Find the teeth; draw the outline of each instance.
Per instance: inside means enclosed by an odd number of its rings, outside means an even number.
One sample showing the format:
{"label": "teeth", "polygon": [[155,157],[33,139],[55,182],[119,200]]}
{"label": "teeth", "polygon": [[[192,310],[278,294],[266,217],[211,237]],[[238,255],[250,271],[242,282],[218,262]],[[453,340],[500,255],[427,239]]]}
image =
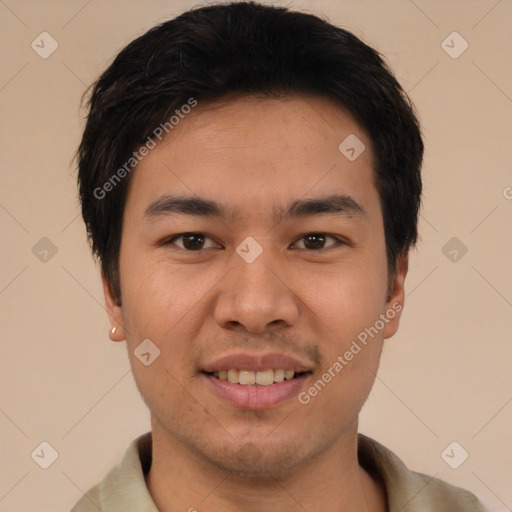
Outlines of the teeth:
{"label": "teeth", "polygon": [[235,369],[229,369],[227,372],[227,379],[229,382],[237,384],[238,382],[238,378],[239,372]]}
{"label": "teeth", "polygon": [[285,380],[289,380],[293,378],[295,372],[292,370],[285,370],[284,376]]}
{"label": "teeth", "polygon": [[271,368],[270,370],[260,371],[256,372],[255,375],[255,382],[259,385],[265,386],[269,385],[273,383],[274,376],[274,372]]}
{"label": "teeth", "polygon": [[295,374],[295,370],[271,369],[256,372],[244,370],[228,369],[230,370],[222,370],[214,373],[214,376],[221,380],[228,381],[235,384],[246,385],[253,385],[266,386],[277,383],[292,379]]}
{"label": "teeth", "polygon": [[277,369],[272,373],[274,373],[274,377],[273,378],[274,382],[282,382],[284,379],[285,374],[285,370],[281,369]]}
{"label": "teeth", "polygon": [[[256,377],[255,372],[251,371],[240,370],[239,373],[238,380],[239,384],[244,385],[253,385],[256,381]],[[259,373],[261,372],[256,372]]]}

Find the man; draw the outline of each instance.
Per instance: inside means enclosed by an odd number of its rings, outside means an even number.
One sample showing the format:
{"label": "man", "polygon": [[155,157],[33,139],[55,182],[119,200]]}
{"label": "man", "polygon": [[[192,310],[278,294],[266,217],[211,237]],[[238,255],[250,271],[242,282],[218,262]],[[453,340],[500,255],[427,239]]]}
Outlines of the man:
{"label": "man", "polygon": [[197,8],[148,31],[125,48],[95,84],[90,97],[90,112],[78,155],[81,208],[93,249],[100,261],[112,341],[126,341],[135,381],[150,411],[152,430],[131,444],[121,463],[79,501],[72,511],[318,511],[391,512],[406,511],[467,512],[484,510],[475,496],[438,479],[409,471],[395,454],[358,432],[358,415],[374,383],[384,340],[396,333],[403,306],[409,249],[416,243],[421,187],[422,138],[412,105],[378,54],[351,34],[311,15],[246,2]]}

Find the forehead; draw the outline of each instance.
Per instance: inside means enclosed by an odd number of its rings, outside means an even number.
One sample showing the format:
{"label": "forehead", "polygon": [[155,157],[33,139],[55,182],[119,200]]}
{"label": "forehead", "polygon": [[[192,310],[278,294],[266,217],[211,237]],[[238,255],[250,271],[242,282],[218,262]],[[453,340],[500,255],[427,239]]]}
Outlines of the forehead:
{"label": "forehead", "polygon": [[[335,193],[350,195],[360,204],[376,198],[376,191],[373,184],[373,158],[370,139],[360,125],[341,107],[326,99],[315,97],[289,97],[277,99],[249,97],[220,103],[199,104],[192,112],[182,118],[165,139],[149,152],[139,164],[132,178],[127,204],[143,210],[158,197],[168,193],[224,200],[233,206],[232,211],[241,215],[270,215],[275,217],[276,210],[293,200],[303,197],[324,196]],[[360,155],[351,160],[344,151],[346,140]],[[272,210],[267,209],[270,201],[274,203]]]}

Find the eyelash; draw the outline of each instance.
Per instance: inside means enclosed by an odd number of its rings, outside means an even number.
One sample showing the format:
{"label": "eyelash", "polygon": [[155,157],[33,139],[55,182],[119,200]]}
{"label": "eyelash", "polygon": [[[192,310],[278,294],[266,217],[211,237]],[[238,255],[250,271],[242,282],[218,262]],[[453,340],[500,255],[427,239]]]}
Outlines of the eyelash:
{"label": "eyelash", "polygon": [[[182,238],[187,235],[200,235],[207,239],[213,240],[212,238],[200,232],[186,232],[184,233],[177,234],[164,240],[161,244],[163,246],[174,245],[179,249],[187,252],[194,253],[199,253],[209,248],[204,248],[196,250],[190,250],[183,247],[177,246],[174,243],[175,240]],[[330,234],[322,232],[308,232],[298,238],[297,241],[303,239],[309,235],[323,235],[327,238],[335,239],[336,243],[320,249],[299,249],[312,252],[320,253],[328,249],[342,245],[350,245],[346,241],[340,238]]]}

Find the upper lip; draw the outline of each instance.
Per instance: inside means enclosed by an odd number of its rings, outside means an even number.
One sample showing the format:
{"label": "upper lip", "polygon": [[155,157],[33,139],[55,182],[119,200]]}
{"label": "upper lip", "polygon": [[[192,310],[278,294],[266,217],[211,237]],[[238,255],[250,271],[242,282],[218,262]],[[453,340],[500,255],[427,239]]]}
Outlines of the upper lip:
{"label": "upper lip", "polygon": [[278,353],[248,354],[250,353],[234,353],[236,354],[227,355],[220,357],[210,362],[203,366],[202,371],[209,373],[224,370],[233,369],[251,371],[261,371],[271,369],[276,369],[293,370],[298,373],[312,371],[312,365],[293,357]]}

